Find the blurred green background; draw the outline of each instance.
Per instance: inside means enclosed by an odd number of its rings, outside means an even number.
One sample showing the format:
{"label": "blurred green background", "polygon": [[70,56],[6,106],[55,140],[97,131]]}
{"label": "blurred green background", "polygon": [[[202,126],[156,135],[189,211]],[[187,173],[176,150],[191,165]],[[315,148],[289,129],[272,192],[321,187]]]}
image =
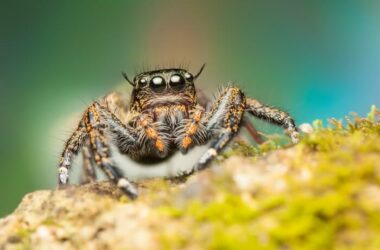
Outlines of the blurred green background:
{"label": "blurred green background", "polygon": [[1,114],[0,131],[0,217],[11,212],[25,193],[40,189],[53,188],[56,184],[56,168],[59,152],[86,105],[119,84],[125,84],[120,73],[123,69],[132,75],[144,66],[183,64],[189,65],[190,70],[195,71],[206,61],[207,66],[197,85],[212,92],[220,84],[232,81],[238,83],[248,95],[285,109],[295,117],[298,123],[309,122],[317,118],[342,117],[352,111],[365,115],[371,104],[379,105],[380,41],[380,1],[159,1],[1,1],[0,16],[0,107]]}

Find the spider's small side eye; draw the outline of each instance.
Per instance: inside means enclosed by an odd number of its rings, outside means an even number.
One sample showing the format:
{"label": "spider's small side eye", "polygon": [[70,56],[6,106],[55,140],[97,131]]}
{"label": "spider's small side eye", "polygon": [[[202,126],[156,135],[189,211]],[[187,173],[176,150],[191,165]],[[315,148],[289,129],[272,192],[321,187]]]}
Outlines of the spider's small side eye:
{"label": "spider's small side eye", "polygon": [[158,93],[163,91],[164,89],[165,91],[166,85],[165,80],[160,76],[156,76],[152,78],[150,82],[150,87],[153,91]]}
{"label": "spider's small side eye", "polygon": [[170,79],[170,87],[173,89],[178,91],[183,89],[185,85],[185,80],[181,75],[177,74],[173,74]]}
{"label": "spider's small side eye", "polygon": [[140,88],[145,86],[147,84],[147,80],[144,78],[142,78],[138,80],[138,84]]}
{"label": "spider's small side eye", "polygon": [[193,79],[193,75],[187,72],[184,74],[184,75],[187,80],[192,81]]}

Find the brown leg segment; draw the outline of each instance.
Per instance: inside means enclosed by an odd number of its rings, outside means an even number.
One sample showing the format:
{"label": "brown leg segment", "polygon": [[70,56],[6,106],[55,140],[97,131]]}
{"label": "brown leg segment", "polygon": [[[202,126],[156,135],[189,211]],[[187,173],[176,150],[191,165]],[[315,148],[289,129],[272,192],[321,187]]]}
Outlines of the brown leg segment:
{"label": "brown leg segment", "polygon": [[67,142],[66,141],[65,147],[62,153],[59,161],[58,178],[58,182],[60,186],[63,185],[67,184],[69,180],[69,171],[71,167],[72,161],[74,156],[76,156],[80,150],[82,145],[84,141],[87,137],[87,134],[83,119],[81,120],[77,128]]}
{"label": "brown leg segment", "polygon": [[[265,141],[257,131],[251,120],[247,119],[244,119],[242,125],[248,132],[251,137],[257,142],[255,143],[261,144]],[[212,107],[212,103],[210,99],[206,94],[204,91],[197,89],[198,102],[206,111],[207,113]]]}
{"label": "brown leg segment", "polygon": [[108,139],[105,134],[105,129],[107,125],[101,115],[101,112],[105,112],[105,108],[100,107],[100,105],[96,103],[89,107],[87,114],[85,118],[86,129],[89,136],[91,146],[94,153],[95,161],[96,163],[112,182],[114,183],[128,195],[129,197],[133,199],[137,197],[137,190],[127,179],[123,177],[121,172],[115,165],[111,157]]}
{"label": "brown leg segment", "polygon": [[254,126],[251,121],[244,119],[242,124],[246,129],[251,136],[258,144],[261,144],[265,141],[264,140],[258,132]]}
{"label": "brown leg segment", "polygon": [[164,133],[161,133],[162,128],[156,123],[154,123],[153,118],[147,115],[143,114],[137,118],[137,130],[142,132],[138,133],[142,137],[138,139],[140,140],[139,141],[144,143],[150,143],[153,149],[158,156],[166,156],[168,150],[167,139],[163,137]]}
{"label": "brown leg segment", "polygon": [[82,170],[81,183],[84,184],[97,181],[96,180],[96,178],[95,161],[91,146],[88,140],[83,144],[82,150],[83,166]]}
{"label": "brown leg segment", "polygon": [[281,126],[285,129],[287,133],[294,143],[297,143],[299,140],[299,135],[294,121],[291,116],[287,113],[278,109],[264,104],[255,99],[247,98],[247,105],[246,110],[250,113],[258,118],[262,119],[274,124]]}
{"label": "brown leg segment", "polygon": [[[110,157],[109,143],[105,133],[107,128],[118,140],[123,142],[123,150],[128,153],[136,147],[137,137],[132,128],[124,126],[121,121],[106,108],[95,102],[87,109],[82,118],[77,129],[67,142],[59,163],[59,185],[63,185],[68,183],[69,175],[69,170],[71,166],[73,158],[79,151],[87,139],[89,142],[84,146],[85,162],[93,157],[96,163],[108,177],[112,181],[131,198],[137,198],[137,191],[133,185],[125,178],[123,176],[121,172],[114,164]],[[90,179],[95,178],[95,175],[91,167],[85,166],[87,172]],[[92,155],[88,155],[86,151],[88,148]]]}

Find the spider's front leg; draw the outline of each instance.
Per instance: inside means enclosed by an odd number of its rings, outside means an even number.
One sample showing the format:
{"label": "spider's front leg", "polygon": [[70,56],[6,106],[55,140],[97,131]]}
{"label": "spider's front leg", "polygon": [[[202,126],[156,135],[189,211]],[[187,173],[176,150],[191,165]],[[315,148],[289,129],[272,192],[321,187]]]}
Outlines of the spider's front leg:
{"label": "spider's front leg", "polygon": [[59,172],[59,184],[64,186],[68,181],[68,171],[71,165],[73,156],[77,154],[83,144],[84,140],[88,138],[94,157],[96,163],[112,182],[116,184],[122,190],[131,198],[137,198],[137,189],[125,178],[124,178],[121,172],[115,165],[111,157],[109,145],[109,140],[107,136],[108,131],[119,140],[123,140],[125,147],[126,153],[129,149],[133,150],[137,137],[132,128],[126,126],[114,115],[109,111],[107,107],[101,106],[99,103],[95,102],[87,109],[83,116],[78,128],[67,142],[60,161]]}
{"label": "spider's front leg", "polygon": [[63,151],[61,155],[59,163],[58,176],[58,183],[60,186],[68,183],[69,179],[69,171],[71,167],[73,159],[78,153],[82,147],[84,142],[88,137],[85,125],[84,119],[82,118],[78,125],[77,129],[73,133],[66,143]]}
{"label": "spider's front leg", "polygon": [[227,144],[233,137],[239,131],[246,105],[246,101],[244,95],[241,90],[235,87],[228,87],[221,93],[219,98],[214,103],[211,110],[204,118],[203,123],[210,136],[216,137],[207,151],[201,156],[196,164],[189,170],[180,173],[175,177],[180,179],[185,178],[196,172],[207,168],[209,163],[224,149]]}
{"label": "spider's front leg", "polygon": [[297,143],[299,140],[299,135],[294,121],[292,117],[287,113],[278,109],[264,104],[255,99],[247,98],[246,103],[247,103],[246,110],[251,114],[256,117],[260,119],[265,120],[276,125],[281,126],[285,129],[287,133],[293,142],[293,143]]}
{"label": "spider's front leg", "polygon": [[[82,172],[80,178],[80,183],[84,184],[92,182],[95,182],[97,178],[96,173],[96,167],[95,156],[90,143],[90,139],[86,139],[83,144],[81,152],[82,153],[83,163]],[[122,93],[117,91],[112,91],[101,99],[99,103],[100,105],[105,107],[109,110],[121,121],[125,124],[128,106]]]}

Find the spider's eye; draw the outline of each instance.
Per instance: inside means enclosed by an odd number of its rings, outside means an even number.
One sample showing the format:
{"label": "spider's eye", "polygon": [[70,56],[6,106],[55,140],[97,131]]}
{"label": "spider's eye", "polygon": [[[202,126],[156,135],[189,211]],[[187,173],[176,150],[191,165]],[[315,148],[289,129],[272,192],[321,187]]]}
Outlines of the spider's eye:
{"label": "spider's eye", "polygon": [[187,72],[184,74],[185,78],[189,81],[192,81],[193,79],[193,75]]}
{"label": "spider's eye", "polygon": [[171,88],[178,91],[183,89],[185,86],[185,80],[181,75],[177,74],[173,74],[170,79],[170,84]]}
{"label": "spider's eye", "polygon": [[145,86],[147,84],[147,80],[144,78],[142,78],[138,80],[138,85],[140,88]]}
{"label": "spider's eye", "polygon": [[158,93],[163,91],[164,89],[165,91],[166,85],[165,80],[160,76],[156,76],[152,78],[150,82],[150,87],[153,91]]}

